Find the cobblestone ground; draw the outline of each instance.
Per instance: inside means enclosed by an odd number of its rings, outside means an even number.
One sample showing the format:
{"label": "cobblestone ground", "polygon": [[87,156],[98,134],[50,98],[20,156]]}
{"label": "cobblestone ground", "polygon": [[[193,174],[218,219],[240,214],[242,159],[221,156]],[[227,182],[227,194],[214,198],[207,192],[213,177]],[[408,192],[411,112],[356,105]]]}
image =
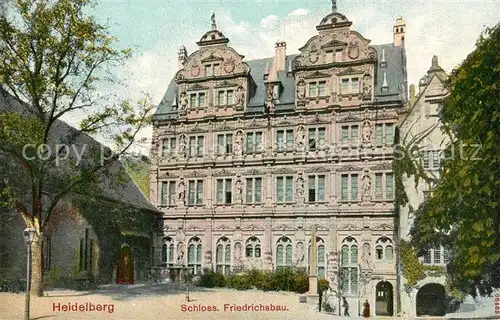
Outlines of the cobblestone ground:
{"label": "cobblestone ground", "polygon": [[[81,319],[118,319],[122,320],[129,319],[139,320],[158,319],[174,320],[195,319],[241,319],[284,319],[288,320],[347,319],[316,312],[314,305],[299,303],[299,295],[290,293],[251,291],[236,291],[227,289],[214,289],[194,288],[190,293],[190,302],[185,302],[185,292],[183,288],[170,285],[141,285],[125,286],[112,285],[101,287],[97,290],[88,292],[68,291],[47,291],[45,296],[41,298],[32,298],[31,309],[31,319],[55,319],[59,320],[68,319],[74,320]],[[24,294],[0,293],[0,319],[23,319],[24,305]],[[239,307],[246,305],[280,306],[286,311],[234,311]],[[73,306],[77,304],[89,308],[106,305],[106,311],[68,311],[63,309],[68,305]],[[213,311],[197,311],[201,309],[206,310],[210,307]],[[359,317],[352,317],[349,319],[362,319]]]}

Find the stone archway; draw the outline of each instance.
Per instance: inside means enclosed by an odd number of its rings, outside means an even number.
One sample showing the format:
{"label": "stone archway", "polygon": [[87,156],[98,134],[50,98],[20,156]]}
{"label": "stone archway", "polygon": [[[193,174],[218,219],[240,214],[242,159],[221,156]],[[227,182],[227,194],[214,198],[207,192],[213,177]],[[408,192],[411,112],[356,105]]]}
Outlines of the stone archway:
{"label": "stone archway", "polygon": [[387,281],[380,281],[376,286],[376,297],[375,314],[383,316],[393,316],[393,287],[391,283]]}
{"label": "stone archway", "polygon": [[124,244],[121,248],[117,266],[117,270],[116,283],[121,284],[134,284],[134,262],[132,250],[129,245]]}
{"label": "stone archway", "polygon": [[417,293],[416,300],[416,316],[443,316],[446,314],[445,295],[445,289],[443,285],[435,283],[429,283],[420,288]]}

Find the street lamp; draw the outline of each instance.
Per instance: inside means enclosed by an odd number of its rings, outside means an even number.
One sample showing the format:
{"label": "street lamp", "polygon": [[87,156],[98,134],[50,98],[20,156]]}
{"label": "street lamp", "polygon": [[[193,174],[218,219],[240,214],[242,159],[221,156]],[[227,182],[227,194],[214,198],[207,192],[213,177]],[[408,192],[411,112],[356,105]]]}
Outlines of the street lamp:
{"label": "street lamp", "polygon": [[34,228],[25,228],[24,231],[24,236],[27,247],[27,265],[26,286],[25,311],[25,315],[24,319],[29,320],[30,308],[30,294],[31,272],[31,262],[32,250],[31,246],[33,242],[36,231]]}

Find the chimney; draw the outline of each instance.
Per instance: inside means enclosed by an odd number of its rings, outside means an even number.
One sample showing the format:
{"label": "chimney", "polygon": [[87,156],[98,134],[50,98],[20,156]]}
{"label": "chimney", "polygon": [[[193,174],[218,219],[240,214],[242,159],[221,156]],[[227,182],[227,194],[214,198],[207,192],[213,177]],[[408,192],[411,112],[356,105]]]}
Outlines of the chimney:
{"label": "chimney", "polygon": [[187,60],[187,56],[188,57],[186,48],[183,46],[181,46],[178,53],[178,68],[179,70],[184,68],[183,63]]}
{"label": "chimney", "polygon": [[275,55],[274,62],[275,66],[274,67],[276,72],[285,71],[286,69],[286,42],[280,40],[276,42],[275,47]]}
{"label": "chimney", "polygon": [[405,36],[406,26],[405,22],[401,16],[398,16],[395,24],[393,28],[394,39],[393,44],[394,42],[394,46],[400,46],[404,47]]}

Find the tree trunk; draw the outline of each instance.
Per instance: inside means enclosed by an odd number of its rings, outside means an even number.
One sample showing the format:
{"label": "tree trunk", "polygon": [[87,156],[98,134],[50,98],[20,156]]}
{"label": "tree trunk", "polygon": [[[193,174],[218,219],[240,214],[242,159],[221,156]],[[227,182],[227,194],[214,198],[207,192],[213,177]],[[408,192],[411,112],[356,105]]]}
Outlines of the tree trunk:
{"label": "tree trunk", "polygon": [[32,270],[31,287],[30,294],[33,296],[43,297],[43,257],[42,240],[39,235],[35,235],[34,241],[32,245]]}

